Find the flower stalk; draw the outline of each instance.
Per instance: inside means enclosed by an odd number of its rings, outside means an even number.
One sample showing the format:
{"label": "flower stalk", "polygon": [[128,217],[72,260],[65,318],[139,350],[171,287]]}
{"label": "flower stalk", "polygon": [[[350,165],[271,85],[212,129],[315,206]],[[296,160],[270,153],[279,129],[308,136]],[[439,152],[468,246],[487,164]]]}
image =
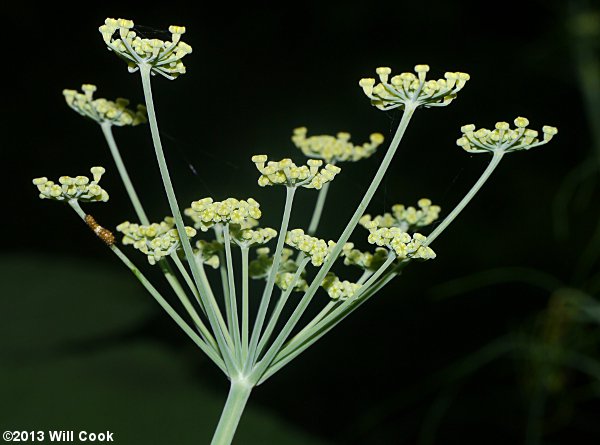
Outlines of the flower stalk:
{"label": "flower stalk", "polygon": [[[288,158],[269,162],[267,155],[254,155],[252,160],[260,174],[257,182],[261,187],[285,186],[286,195],[279,231],[266,227],[257,227],[262,213],[259,203],[252,198],[217,201],[210,197],[197,200],[182,212],[177,201],[160,136],[152,93],[151,76],[157,74],[171,80],[186,72],[182,59],[193,50],[181,40],[185,27],[170,26],[171,40],[145,39],[137,35],[132,20],[108,18],[99,29],[108,49],[125,61],[130,72],[140,72],[146,107],[130,110],[125,99],[113,101],[93,98],[94,85],[83,85],[83,94],[72,90],[63,91],[67,104],[81,115],[100,124],[125,188],[141,224],[121,223],[116,230],[123,235],[122,243],[146,255],[149,265],[158,264],[190,321],[186,322],[115,243],[115,236],[82,210],[79,203],[107,202],[110,196],[99,184],[105,169],[97,166],[91,169],[92,176],[60,177],[57,183],[44,177],[32,180],[42,199],[67,203],[124,264],[175,322],[226,375],[230,381],[229,394],[211,444],[230,445],[253,388],[270,378],[378,292],[411,263],[435,258],[436,254],[429,246],[457,217],[488,179],[506,153],[530,149],[547,143],[558,131],[553,127],[542,127],[543,138],[538,138],[538,132],[527,128],[528,119],[517,117],[514,130],[505,122],[498,122],[494,130],[476,129],[474,125],[463,126],[457,144],[470,153],[492,152],[492,160],[470,191],[428,237],[415,231],[432,224],[438,217],[441,208],[423,197],[415,207],[396,204],[389,213],[372,217],[365,212],[393,161],[402,139],[417,108],[445,107],[454,101],[469,79],[466,73],[447,72],[442,79],[427,80],[428,65],[416,65],[414,72],[392,76],[389,67],[377,67],[378,82],[374,79],[362,79],[359,84],[373,106],[381,110],[402,109],[402,117],[375,175],[336,242],[315,237],[332,183],[341,170],[337,163],[354,162],[372,156],[383,142],[383,136],[374,132],[362,146],[351,143],[349,133],[341,132],[334,136],[308,136],[306,127],[296,128],[291,141],[309,158],[306,164],[297,164]],[[161,177],[171,215],[159,223],[150,223],[132,183],[112,133],[112,126],[135,125],[146,121],[146,112]],[[314,189],[319,191],[307,232],[289,228],[297,188]],[[367,241],[376,246],[375,252],[362,252],[348,241],[359,224],[369,231]],[[342,258],[345,266],[362,268],[358,282],[346,281],[333,266]],[[251,317],[251,279],[265,279],[256,315]],[[321,305],[317,315],[294,333],[312,302]],[[217,269],[221,282],[220,295],[215,295],[208,276],[210,268]],[[236,247],[241,249],[241,291],[237,289],[234,259]],[[215,235],[213,240],[200,239],[192,245],[191,238],[209,231]],[[295,305],[288,320],[280,320],[288,304]],[[330,301],[320,303],[316,294],[322,288]],[[265,245],[276,238],[274,253]],[[184,225],[184,215],[192,220],[193,227]],[[301,299],[291,298],[292,292],[301,292]],[[250,252],[256,248],[256,259],[250,260]],[[188,291],[180,285],[179,276],[185,281]],[[299,250],[296,259],[292,259],[293,249]],[[280,296],[272,305],[274,293]],[[179,277],[170,266],[175,264]]]}

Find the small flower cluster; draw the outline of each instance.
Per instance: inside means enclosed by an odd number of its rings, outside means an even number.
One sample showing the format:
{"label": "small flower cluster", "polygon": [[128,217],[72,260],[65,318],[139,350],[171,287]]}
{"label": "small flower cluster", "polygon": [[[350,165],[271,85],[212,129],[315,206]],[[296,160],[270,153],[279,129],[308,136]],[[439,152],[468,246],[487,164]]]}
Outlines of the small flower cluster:
{"label": "small flower cluster", "polygon": [[346,280],[342,281],[334,274],[329,272],[321,285],[327,292],[331,299],[344,301],[353,296],[363,286],[360,284],[351,282]]}
{"label": "small flower cluster", "polygon": [[[181,41],[181,37],[185,32],[185,27],[179,26],[170,26],[168,31],[172,34],[171,41],[165,41],[158,39],[151,39],[141,38],[131,29],[135,26],[132,20],[107,18],[104,25],[100,26],[99,30],[108,48],[126,61],[130,72],[138,71],[140,65],[150,65],[153,73],[158,73],[169,79],[173,79],[187,71],[181,59],[192,52],[192,47]],[[115,31],[119,32],[119,38],[113,39]]]}
{"label": "small flower cluster", "polygon": [[406,207],[401,204],[392,205],[392,213],[386,213],[373,217],[368,214],[363,215],[358,223],[367,228],[371,222],[375,222],[378,227],[397,227],[405,232],[432,224],[434,221],[438,219],[441,208],[436,205],[432,205],[431,200],[423,198],[417,202],[418,209],[412,206]]}
{"label": "small flower cluster", "polygon": [[341,170],[340,168],[331,164],[326,164],[324,168],[319,169],[323,163],[321,160],[311,159],[307,161],[307,165],[297,166],[289,159],[284,159],[280,161],[267,161],[267,155],[254,155],[252,160],[261,174],[258,181],[259,186],[263,187],[273,185],[285,185],[289,187],[301,187],[319,189],[326,183],[332,181]]}
{"label": "small flower cluster", "polygon": [[446,72],[443,79],[426,81],[426,74],[429,70],[429,65],[416,65],[414,69],[417,75],[406,72],[389,78],[392,69],[385,67],[376,68],[380,83],[376,84],[376,80],[372,78],[362,78],[359,83],[365,93],[371,100],[371,104],[382,110],[388,110],[404,106],[408,104],[414,104],[418,106],[433,107],[447,106],[456,98],[456,94],[462,89],[470,78],[469,74],[458,72]]}
{"label": "small flower cluster", "polygon": [[472,153],[479,153],[500,151],[505,153],[521,150],[527,150],[548,143],[558,131],[555,127],[547,126],[543,126],[542,130],[544,139],[540,141],[537,130],[528,129],[529,122],[527,118],[519,117],[514,120],[516,128],[511,130],[509,123],[505,122],[497,122],[494,130],[489,130],[484,128],[476,129],[475,125],[470,124],[461,127],[462,137],[458,139],[456,143],[466,151]]}
{"label": "small flower cluster", "polygon": [[[180,245],[180,238],[177,229],[173,228],[175,224],[173,217],[168,217],[160,223],[155,223],[148,225],[131,224],[128,220],[122,223],[115,228],[124,235],[122,241],[124,245],[132,245],[136,249],[147,255],[149,263],[153,265],[158,261],[176,251]],[[188,237],[192,237],[196,235],[196,229],[189,227],[185,227],[186,233]]]}
{"label": "small flower cluster", "polygon": [[345,132],[340,132],[335,137],[328,135],[319,135],[307,137],[307,127],[301,127],[294,130],[292,138],[292,142],[308,157],[322,159],[328,163],[344,161],[356,161],[370,157],[383,142],[385,138],[379,133],[374,133],[370,135],[370,142],[366,142],[362,145],[355,145],[350,142],[350,134]]}
{"label": "small flower cluster", "polygon": [[[284,291],[293,285],[293,280],[298,268],[298,264],[291,258],[294,250],[283,248],[279,269],[276,275],[275,284]],[[249,276],[255,279],[267,278],[273,264],[273,257],[269,255],[270,249],[266,247],[256,249],[257,258],[249,263]],[[304,291],[309,287],[304,277],[306,273],[302,272],[294,286],[294,291]]]}
{"label": "small flower cluster", "polygon": [[101,187],[98,184],[105,171],[104,167],[92,167],[90,170],[93,176],[92,182],[87,176],[78,176],[74,177],[66,176],[61,176],[58,181],[58,184],[43,177],[33,179],[33,184],[36,185],[40,193],[39,196],[42,199],[49,199],[57,201],[63,201],[76,200],[82,202],[104,202],[108,201],[109,197],[108,193]]}
{"label": "small flower cluster", "polygon": [[387,227],[378,228],[376,224],[372,222],[368,227],[370,231],[368,239],[369,243],[390,249],[396,254],[397,258],[402,260],[409,258],[426,260],[435,258],[437,254],[429,247],[424,245],[426,241],[426,237],[419,233],[409,234],[396,227],[387,228]]}
{"label": "small flower cluster", "polygon": [[354,248],[354,243],[346,243],[341,251],[341,255],[344,259],[344,264],[348,266],[355,266],[364,270],[375,271],[384,263],[388,255],[388,250],[380,247],[376,248],[374,253],[368,252],[363,252]]}
{"label": "small flower cluster", "polygon": [[258,244],[265,244],[275,237],[277,236],[277,231],[271,228],[259,228],[255,229],[249,228],[244,229],[238,228],[240,226],[234,226],[232,232],[234,241],[239,245],[245,247],[249,247]]}
{"label": "small flower cluster", "polygon": [[226,224],[230,223],[238,225],[243,229],[253,227],[258,223],[255,221],[261,217],[260,206],[258,202],[251,198],[247,200],[240,200],[233,198],[229,198],[223,201],[215,201],[209,197],[191,203],[191,208],[185,209],[184,213],[194,221],[196,228],[206,231],[216,224]]}
{"label": "small flower cluster", "polygon": [[215,269],[219,267],[220,263],[219,257],[219,253],[223,250],[223,244],[217,241],[212,241],[198,240],[196,243],[196,249],[194,252],[196,259],[202,263],[207,265]]}
{"label": "small flower cluster", "polygon": [[318,266],[322,265],[326,257],[330,251],[335,245],[334,241],[325,242],[327,241],[305,234],[302,229],[293,229],[287,233],[285,243],[303,252],[311,258],[311,261],[314,266]]}
{"label": "small flower cluster", "polygon": [[117,98],[114,102],[103,98],[94,99],[93,94],[97,89],[96,85],[84,84],[81,88],[83,93],[68,89],[63,90],[63,92],[67,105],[81,115],[89,118],[101,124],[106,122],[116,126],[123,126],[130,125],[135,126],[147,122],[146,110],[145,106],[138,104],[137,111],[127,108],[129,101],[123,98]]}

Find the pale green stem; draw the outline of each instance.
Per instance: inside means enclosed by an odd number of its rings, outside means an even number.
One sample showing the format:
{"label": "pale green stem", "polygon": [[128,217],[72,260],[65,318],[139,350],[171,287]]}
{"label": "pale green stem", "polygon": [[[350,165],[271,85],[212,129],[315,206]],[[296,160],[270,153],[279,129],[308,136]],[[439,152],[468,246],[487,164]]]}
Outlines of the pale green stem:
{"label": "pale green stem", "polygon": [[364,283],[373,273],[373,272],[369,270],[365,270],[357,282],[357,284],[364,284]]}
{"label": "pale green stem", "polygon": [[289,345],[293,345],[298,343],[302,337],[303,339],[308,331],[314,327],[318,323],[341,301],[338,300],[330,300],[327,304],[314,318],[287,343],[285,348]]}
{"label": "pale green stem", "polygon": [[[189,237],[185,231],[185,227],[172,184],[160,138],[156,116],[154,108],[151,87],[151,77],[150,79],[151,66],[147,64],[143,63],[139,65],[151,133],[158,163],[161,176],[171,211],[175,220],[176,227],[179,235],[184,252],[192,271],[192,275],[199,291],[200,298],[204,299],[208,292],[200,276],[200,272],[195,260]],[[217,306],[206,300],[204,306],[206,308],[207,316],[228,369],[232,374],[237,368],[235,362],[232,356],[232,351],[227,343],[224,333],[219,325],[216,314]]]}
{"label": "pale green stem", "polygon": [[178,280],[168,268],[168,263],[162,259],[159,263],[164,274],[171,287],[199,330],[204,339],[208,343],[217,351],[219,350],[214,338],[201,319]]}
{"label": "pale green stem", "polygon": [[283,292],[272,313],[269,321],[259,343],[256,355],[257,359],[260,356],[270,337],[276,326],[282,311],[289,297],[297,283],[302,273],[310,260],[310,258],[305,258],[296,271],[288,288]]}
{"label": "pale green stem", "polygon": [[360,300],[363,294],[367,293],[373,284],[389,267],[396,258],[391,252],[384,263],[366,282],[353,296],[347,299],[340,305],[328,314],[325,318],[314,323],[312,323],[312,326],[307,326],[292,339],[287,343],[283,350],[296,347],[312,336],[328,323],[343,314],[343,315],[338,322],[347,316],[351,312],[346,309],[355,305]]}
{"label": "pale green stem", "polygon": [[232,380],[228,397],[210,445],[231,445],[238,425],[249,397],[253,388],[246,380]]}
{"label": "pale green stem", "polygon": [[268,277],[252,332],[247,360],[244,369],[244,374],[246,374],[254,364],[256,359],[256,350],[266,316],[272,294],[277,273],[279,269],[284,243],[286,237],[295,191],[295,187],[286,187],[286,198],[283,215],[275,252],[273,258],[273,263]]}
{"label": "pale green stem", "polygon": [[[308,337],[300,344],[294,347],[287,345],[276,356],[272,363],[258,381],[256,385],[260,385],[311,346],[317,341],[324,336],[339,323],[343,319],[339,319],[337,322],[330,325],[325,329]],[[392,271],[381,278],[367,293],[362,295],[362,300],[351,307],[351,311],[355,310],[394,278],[398,274]]]}
{"label": "pale green stem", "polygon": [[144,225],[149,225],[150,223],[128,174],[127,170],[122,159],[117,145],[112,132],[112,125],[108,122],[103,122],[100,126],[104,135],[121,178],[139,220]]}
{"label": "pale green stem", "polygon": [[198,267],[199,268],[200,278],[208,293],[207,295],[209,300],[214,308],[216,314],[217,320],[221,329],[224,334],[225,340],[233,352],[234,348],[234,344],[223,317],[211,286],[205,271],[204,264],[200,263]]}
{"label": "pale green stem", "polygon": [[[144,287],[175,322],[196,344],[204,352],[205,352],[222,371],[227,375],[227,371],[225,364],[220,356],[203,340],[194,331],[179,315],[146,278],[142,273],[122,252],[117,246],[111,244],[110,249],[129,269],[134,274],[138,280]],[[70,200],[69,204],[84,222],[86,214],[85,214],[76,200]]]}
{"label": "pale green stem", "polygon": [[198,290],[195,285],[187,270],[179,258],[177,252],[173,252],[170,256],[172,260],[175,264],[178,270],[183,277],[188,287],[194,296],[204,314],[206,314],[206,311],[204,307],[204,304],[199,295]]}
{"label": "pale green stem", "polygon": [[363,214],[380,184],[393,158],[412,116],[416,109],[416,104],[410,103],[405,105],[405,107],[401,120],[390,145],[377,171],[373,180],[356,210],[340,237],[331,253],[330,253],[300,302],[291,316],[284,328],[265,355],[259,366],[252,372],[259,377],[271,363],[289,334],[295,326],[329,271],[338,257],[344,245],[348,240]]}
{"label": "pale green stem", "polygon": [[427,246],[433,242],[461,212],[472,199],[494,171],[500,162],[505,152],[502,150],[495,151],[491,160],[487,167],[478,180],[467,194],[453,210],[435,229],[427,238],[425,245]]}
{"label": "pale green stem", "polygon": [[[127,171],[121,156],[112,131],[112,124],[107,121],[100,124],[101,129],[109,147],[111,154],[116,165],[121,178],[140,223],[144,225],[150,225],[150,222],[141,203]],[[165,277],[182,302],[183,302],[181,292],[185,294],[178,280],[165,259],[158,262]]]}
{"label": "pale green stem", "polygon": [[330,182],[326,182],[323,186],[319,192],[317,200],[312,216],[307,233],[311,236],[315,234],[319,224],[330,184]]}
{"label": "pale green stem", "polygon": [[238,359],[241,364],[242,354],[242,348],[240,334],[240,329],[238,317],[237,301],[236,296],[235,280],[231,247],[231,238],[229,228],[229,224],[226,224],[224,230],[224,237],[226,257],[228,277],[229,287],[229,302],[231,318],[228,322],[229,331],[232,335],[235,349]]}
{"label": "pale green stem", "polygon": [[249,273],[248,269],[249,261],[249,248],[245,246],[241,246],[242,262],[242,361],[245,361],[247,357],[249,344]]}
{"label": "pale green stem", "polygon": [[[228,321],[231,319],[231,309],[229,303],[229,297],[230,299],[229,290],[229,284],[227,272],[225,256],[220,249],[218,253],[219,259],[219,268],[221,279],[226,317]],[[223,226],[220,224],[215,224],[214,228],[216,239],[218,242],[224,245]]]}

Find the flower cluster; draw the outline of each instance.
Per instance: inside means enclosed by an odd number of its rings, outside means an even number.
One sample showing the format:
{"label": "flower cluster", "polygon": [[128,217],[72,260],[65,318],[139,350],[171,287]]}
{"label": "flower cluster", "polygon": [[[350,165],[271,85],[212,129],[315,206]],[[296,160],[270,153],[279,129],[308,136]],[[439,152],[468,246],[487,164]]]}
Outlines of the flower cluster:
{"label": "flower cluster", "polygon": [[214,201],[211,197],[198,200],[191,203],[191,208],[185,209],[184,213],[194,221],[196,228],[206,231],[214,225],[222,223],[225,224],[232,223],[238,225],[243,229],[254,227],[261,216],[260,206],[258,202],[251,198],[247,200],[240,200],[233,198],[229,198],[223,201]]}
{"label": "flower cluster", "polygon": [[305,234],[302,229],[293,229],[287,233],[285,243],[299,250],[309,256],[313,265],[318,266],[322,265],[326,257],[330,251],[335,245],[334,241],[325,242],[327,241]]}
{"label": "flower cluster", "polygon": [[332,300],[345,300],[353,296],[362,286],[361,284],[351,282],[346,280],[342,281],[334,274],[329,272],[321,285],[327,292]]}
{"label": "flower cluster", "polygon": [[366,142],[362,145],[355,145],[350,142],[350,134],[345,132],[339,132],[335,137],[328,135],[318,135],[307,137],[307,127],[295,128],[292,138],[292,142],[308,157],[322,159],[326,162],[331,163],[342,161],[356,161],[370,157],[383,142],[385,138],[379,133],[374,133],[370,135],[370,142]]}
{"label": "flower cluster", "polygon": [[[293,280],[298,268],[298,264],[291,258],[294,250],[283,248],[282,255],[278,271],[275,280],[275,284],[284,291],[293,285],[295,291],[304,291],[309,287],[304,277],[306,272],[301,273],[295,285]],[[249,263],[249,276],[255,279],[259,279],[266,278],[270,272],[273,264],[273,256],[269,256],[270,249],[266,247],[256,249],[257,258]]]}
{"label": "flower cluster", "polygon": [[136,111],[128,108],[129,100],[122,98],[117,98],[114,102],[103,98],[94,99],[93,94],[97,89],[96,85],[84,84],[81,88],[83,93],[74,90],[66,89],[63,92],[67,105],[81,115],[89,118],[101,124],[106,123],[117,126],[123,126],[130,125],[135,126],[147,122],[146,107],[138,103]]}
{"label": "flower cluster", "polygon": [[76,200],[82,202],[104,202],[108,201],[109,197],[108,193],[101,187],[98,184],[105,171],[104,167],[92,167],[90,170],[93,176],[92,182],[87,176],[78,176],[74,177],[66,176],[61,176],[58,181],[58,184],[43,177],[33,179],[33,184],[36,185],[40,193],[39,196],[42,199],[49,199],[59,201],[63,201]]}
{"label": "flower cluster", "polygon": [[341,251],[341,255],[344,259],[344,264],[348,266],[355,266],[364,270],[375,271],[384,263],[388,255],[388,250],[380,247],[376,248],[374,253],[368,252],[363,252],[354,248],[354,243],[346,243]]}
{"label": "flower cluster", "polygon": [[368,238],[369,243],[382,247],[386,247],[394,252],[399,260],[410,258],[427,260],[428,259],[434,259],[436,256],[435,252],[429,247],[425,245],[426,237],[419,233],[409,234],[396,227],[386,228],[388,227],[377,228],[376,222],[369,225],[370,234]]}
{"label": "flower cluster", "polygon": [[521,117],[517,117],[514,121],[516,128],[511,130],[509,123],[505,122],[497,122],[494,130],[489,130],[484,128],[476,129],[475,125],[470,124],[461,127],[462,137],[457,140],[457,145],[461,147],[468,152],[473,153],[479,153],[500,151],[505,153],[521,150],[527,150],[548,143],[558,131],[555,127],[547,126],[543,126],[542,130],[543,134],[543,140],[538,139],[538,131],[526,128],[529,124],[528,119]]}
{"label": "flower cluster", "polygon": [[432,205],[431,200],[423,198],[417,202],[417,208],[412,206],[406,207],[401,204],[392,205],[392,213],[386,213],[373,217],[368,214],[363,215],[358,223],[367,228],[371,222],[375,222],[378,227],[397,227],[405,232],[432,224],[434,221],[438,219],[441,208],[436,205]]}
{"label": "flower cluster", "polygon": [[234,241],[239,245],[245,247],[249,247],[258,244],[265,244],[275,237],[277,236],[277,231],[271,228],[259,228],[255,229],[249,228],[243,229],[239,226],[235,225],[232,228],[232,233]]}
{"label": "flower cluster", "polygon": [[261,174],[257,183],[262,187],[272,185],[285,185],[289,187],[303,187],[308,188],[321,189],[324,184],[333,180],[336,175],[342,170],[338,167],[331,164],[326,164],[324,168],[319,169],[323,163],[321,160],[311,159],[307,161],[307,165],[296,166],[290,159],[284,159],[280,161],[267,161],[267,155],[254,155],[252,160]]}
{"label": "flower cluster", "polygon": [[[148,225],[131,224],[128,220],[122,223],[115,228],[124,235],[122,241],[124,245],[132,245],[136,249],[147,255],[149,263],[153,265],[158,261],[176,251],[180,245],[180,238],[177,229],[174,228],[175,223],[173,217],[167,217],[160,223],[155,223]],[[192,237],[196,235],[196,229],[189,227],[184,227],[188,237]]]}
{"label": "flower cluster", "polygon": [[459,72],[446,72],[443,79],[426,81],[426,74],[429,70],[429,65],[416,65],[414,69],[417,74],[405,72],[390,78],[391,69],[387,67],[381,67],[376,69],[380,82],[376,84],[376,80],[372,78],[362,78],[359,83],[365,93],[371,100],[371,104],[382,110],[389,110],[399,107],[403,107],[407,104],[413,104],[418,106],[433,107],[448,106],[456,97],[457,92],[463,88],[470,77],[468,74]]}
{"label": "flower cluster", "polygon": [[196,249],[194,253],[196,260],[211,267],[215,269],[219,267],[220,263],[219,257],[219,253],[223,250],[223,244],[217,241],[212,241],[198,240],[196,243]]}
{"label": "flower cluster", "polygon": [[[133,20],[107,18],[104,25],[100,26],[99,30],[108,48],[126,61],[130,72],[138,71],[140,65],[151,66],[151,73],[158,73],[169,79],[173,79],[187,71],[181,59],[192,52],[192,47],[181,41],[181,35],[185,33],[185,27],[179,26],[170,26],[168,31],[172,34],[171,41],[165,41],[158,39],[148,39],[139,37],[132,29],[134,25]],[[119,38],[114,39],[114,35],[117,30]]]}

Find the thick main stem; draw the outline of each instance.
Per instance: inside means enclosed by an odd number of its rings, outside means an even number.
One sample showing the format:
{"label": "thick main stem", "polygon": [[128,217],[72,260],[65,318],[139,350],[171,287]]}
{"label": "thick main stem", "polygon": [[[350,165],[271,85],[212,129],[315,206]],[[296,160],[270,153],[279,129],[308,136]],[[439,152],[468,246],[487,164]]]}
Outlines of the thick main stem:
{"label": "thick main stem", "polygon": [[232,441],[247,402],[253,388],[246,380],[232,380],[227,400],[210,445],[230,445]]}
{"label": "thick main stem", "polygon": [[113,158],[116,165],[122,181],[125,187],[131,202],[134,208],[139,221],[144,225],[149,225],[150,223],[128,174],[127,170],[122,159],[117,145],[112,132],[112,125],[107,122],[100,124],[101,128],[111,152]]}
{"label": "thick main stem", "polygon": [[151,133],[162,180],[170,207],[187,261],[190,266],[195,283],[198,288],[200,296],[203,299],[209,321],[226,364],[229,371],[233,372],[238,369],[232,356],[232,351],[227,344],[218,322],[216,312],[220,309],[207,299],[207,289],[202,281],[198,267],[195,260],[189,237],[187,235],[168,169],[162,146],[153,102],[150,75],[152,67],[147,64],[140,64],[140,71]]}
{"label": "thick main stem", "polygon": [[467,194],[445,219],[441,222],[431,234],[427,237],[426,246],[432,243],[450,224],[461,212],[476,194],[499,164],[504,154],[504,150],[499,150],[494,152],[492,159],[478,180]]}

